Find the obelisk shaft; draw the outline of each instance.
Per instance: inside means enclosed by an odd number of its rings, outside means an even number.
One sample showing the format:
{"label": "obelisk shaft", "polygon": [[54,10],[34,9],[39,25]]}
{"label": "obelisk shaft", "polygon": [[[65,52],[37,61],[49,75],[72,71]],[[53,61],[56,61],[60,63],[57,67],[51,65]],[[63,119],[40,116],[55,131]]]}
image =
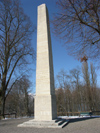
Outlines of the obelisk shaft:
{"label": "obelisk shaft", "polygon": [[47,9],[45,4],[41,4],[43,5],[38,6],[38,14],[37,31],[37,59],[36,76],[36,89],[35,106],[35,119],[38,120],[51,120],[56,118],[57,116],[56,105],[56,101],[54,85],[54,78],[53,65],[52,56],[51,39],[50,34],[49,21]]}

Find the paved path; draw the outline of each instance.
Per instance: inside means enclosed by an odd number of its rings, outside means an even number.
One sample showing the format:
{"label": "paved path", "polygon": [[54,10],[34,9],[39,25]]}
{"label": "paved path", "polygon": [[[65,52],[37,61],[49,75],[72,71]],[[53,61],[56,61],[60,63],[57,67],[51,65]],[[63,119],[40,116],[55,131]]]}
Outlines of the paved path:
{"label": "paved path", "polygon": [[100,118],[96,118],[83,120],[78,120],[78,121],[74,119],[75,120],[73,120],[65,127],[61,129],[55,129],[39,128],[27,128],[17,127],[17,125],[23,122],[30,120],[29,118],[22,118],[24,119],[20,119],[4,120],[0,121],[0,133],[100,133]]}

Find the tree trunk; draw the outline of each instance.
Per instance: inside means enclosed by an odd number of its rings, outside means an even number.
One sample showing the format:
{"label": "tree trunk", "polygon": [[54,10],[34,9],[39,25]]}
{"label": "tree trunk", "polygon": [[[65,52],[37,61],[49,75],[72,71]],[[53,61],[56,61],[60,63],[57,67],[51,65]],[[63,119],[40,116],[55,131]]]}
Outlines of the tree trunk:
{"label": "tree trunk", "polygon": [[2,96],[1,103],[1,113],[3,117],[4,119],[5,117],[5,102],[6,100],[4,96]]}
{"label": "tree trunk", "polygon": [[1,103],[1,113],[3,116],[4,119],[5,117],[5,102],[6,100],[5,93],[6,87],[5,89],[5,84],[6,83],[2,82],[2,90]]}
{"label": "tree trunk", "polygon": [[5,101],[6,101],[4,97],[3,102],[2,113],[4,119],[5,117]]}

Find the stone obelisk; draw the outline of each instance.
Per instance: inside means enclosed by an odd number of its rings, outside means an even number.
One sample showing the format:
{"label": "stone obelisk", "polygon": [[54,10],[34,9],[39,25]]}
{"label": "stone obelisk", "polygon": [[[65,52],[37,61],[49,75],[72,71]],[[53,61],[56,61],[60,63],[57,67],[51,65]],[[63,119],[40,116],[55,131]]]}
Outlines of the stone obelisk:
{"label": "stone obelisk", "polygon": [[28,121],[18,125],[18,127],[29,127],[53,128],[60,128],[64,127],[67,122],[68,124],[68,121],[61,119],[57,119],[56,101],[55,91],[54,86],[54,78],[53,65],[52,54],[51,41],[49,23],[48,12],[45,4],[41,4],[43,5],[38,6],[38,15],[37,32],[37,59],[36,76],[36,88],[35,105],[35,115],[34,119]]}
{"label": "stone obelisk", "polygon": [[55,93],[54,82],[53,62],[52,57],[51,39],[50,34],[49,19],[48,15],[48,11],[45,4],[41,4],[43,5],[38,6],[38,13],[37,30],[37,58],[36,75],[36,88],[35,105],[35,120],[42,121],[50,121],[56,118],[57,118],[56,101]]}

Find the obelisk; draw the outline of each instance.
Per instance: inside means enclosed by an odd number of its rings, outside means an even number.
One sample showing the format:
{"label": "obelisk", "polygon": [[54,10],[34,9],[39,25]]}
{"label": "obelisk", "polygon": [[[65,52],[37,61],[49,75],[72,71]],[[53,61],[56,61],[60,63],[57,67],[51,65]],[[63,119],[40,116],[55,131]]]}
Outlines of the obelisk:
{"label": "obelisk", "polygon": [[49,21],[48,12],[45,4],[41,4],[43,5],[38,6],[38,14],[37,31],[37,58],[36,75],[36,88],[35,105],[35,114],[34,119],[28,121],[18,125],[18,127],[24,127],[49,128],[61,128],[66,124],[62,124],[66,122],[65,121],[57,119],[56,99],[55,93],[54,82],[53,62],[52,55],[51,41],[50,32]]}
{"label": "obelisk", "polygon": [[49,21],[48,12],[47,8],[45,4],[41,4],[43,5],[38,6],[38,10],[37,27],[37,58],[36,75],[36,88],[35,105],[35,120],[40,121],[50,121],[56,118],[57,118],[56,101],[55,91],[54,84],[54,80],[53,63],[52,54],[51,41],[50,32]]}

